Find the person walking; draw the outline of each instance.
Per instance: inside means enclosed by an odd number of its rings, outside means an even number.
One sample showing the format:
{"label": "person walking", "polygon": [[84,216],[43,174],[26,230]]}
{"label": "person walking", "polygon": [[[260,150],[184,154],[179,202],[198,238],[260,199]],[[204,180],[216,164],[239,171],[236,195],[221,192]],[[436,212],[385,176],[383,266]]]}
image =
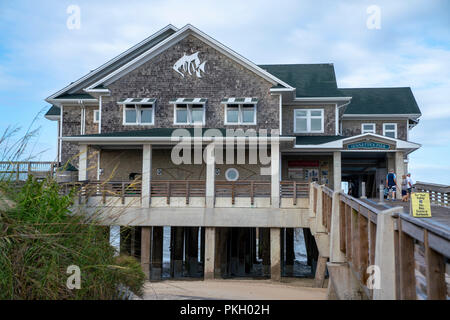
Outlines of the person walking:
{"label": "person walking", "polygon": [[414,183],[411,177],[411,173],[408,173],[407,176],[407,199],[408,201],[411,196],[411,194]]}
{"label": "person walking", "polygon": [[388,201],[390,196],[393,202],[396,197],[396,191],[397,181],[396,176],[393,169],[390,169],[389,172],[386,177],[386,186],[388,190],[388,197],[387,199]]}
{"label": "person walking", "polygon": [[406,175],[402,175],[401,189],[402,201],[403,202],[407,202],[408,200],[408,191],[407,193],[408,186],[407,177]]}

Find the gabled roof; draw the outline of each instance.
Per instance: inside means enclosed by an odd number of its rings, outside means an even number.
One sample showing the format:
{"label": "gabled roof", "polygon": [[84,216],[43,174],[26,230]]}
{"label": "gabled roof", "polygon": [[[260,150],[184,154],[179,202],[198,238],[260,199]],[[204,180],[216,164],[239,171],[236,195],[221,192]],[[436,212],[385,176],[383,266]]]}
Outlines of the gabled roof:
{"label": "gabled roof", "polygon": [[398,114],[399,115],[420,115],[421,113],[410,87],[393,87],[391,88],[344,88],[340,89],[344,95],[352,97],[351,103],[346,108],[344,115],[358,115],[362,114],[369,115],[383,114],[392,115]]}
{"label": "gabled roof", "polygon": [[264,70],[252,62],[219,42],[193,26],[189,24],[187,25],[151,48],[116,70],[108,74],[86,88],[86,90],[90,90],[96,87],[110,84],[124,75],[136,69],[141,65],[180,41],[189,35],[192,35],[218,51],[224,55],[238,63],[244,67],[265,79],[274,85],[282,85],[284,88],[293,89],[290,85],[286,83],[272,74]]}
{"label": "gabled roof", "polygon": [[336,80],[334,68],[333,64],[275,64],[273,65],[259,65],[259,66],[275,76],[281,79],[296,89],[296,97],[342,97],[343,93],[338,90]]}
{"label": "gabled roof", "polygon": [[126,51],[92,71],[86,75],[47,98],[47,100],[50,99],[60,98],[61,95],[72,94],[77,93],[84,94],[83,89],[91,84],[101,78],[122,66],[165,39],[176,32],[178,29],[172,25],[168,25]]}

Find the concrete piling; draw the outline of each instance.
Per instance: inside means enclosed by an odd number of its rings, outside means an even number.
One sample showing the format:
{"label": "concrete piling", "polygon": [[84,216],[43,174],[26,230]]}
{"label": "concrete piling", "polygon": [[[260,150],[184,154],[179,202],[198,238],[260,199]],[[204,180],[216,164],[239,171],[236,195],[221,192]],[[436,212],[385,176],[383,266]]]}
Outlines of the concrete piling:
{"label": "concrete piling", "polygon": [[150,275],[150,280],[161,280],[162,274],[163,250],[163,235],[164,227],[153,227],[152,238],[151,262]]}

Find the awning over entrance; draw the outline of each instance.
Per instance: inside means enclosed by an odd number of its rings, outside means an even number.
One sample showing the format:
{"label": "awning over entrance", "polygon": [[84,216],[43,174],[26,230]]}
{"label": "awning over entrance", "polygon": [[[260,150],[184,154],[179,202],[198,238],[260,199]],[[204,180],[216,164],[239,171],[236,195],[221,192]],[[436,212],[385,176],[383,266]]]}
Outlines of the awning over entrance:
{"label": "awning over entrance", "polygon": [[300,136],[296,137],[296,143],[294,148],[297,149],[312,151],[324,151],[328,150],[333,151],[364,152],[383,152],[402,151],[408,154],[409,153],[418,149],[422,145],[415,143],[371,133],[367,133],[352,137],[334,136]]}

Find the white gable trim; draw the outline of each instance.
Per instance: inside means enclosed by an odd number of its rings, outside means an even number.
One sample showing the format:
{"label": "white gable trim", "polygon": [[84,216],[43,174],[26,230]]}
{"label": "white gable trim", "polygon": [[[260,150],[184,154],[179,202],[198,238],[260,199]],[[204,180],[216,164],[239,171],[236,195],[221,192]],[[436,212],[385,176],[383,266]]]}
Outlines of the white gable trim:
{"label": "white gable trim", "polygon": [[[174,26],[170,24],[165,27],[129,49],[119,55],[111,60],[105,63],[96,69],[74,82],[65,87],[47,98],[46,97],[46,101],[53,99],[63,93],[67,91],[76,86],[82,82],[95,75],[99,72],[111,65],[139,47],[151,41],[165,32],[169,30],[178,31],[178,28],[174,27]],[[93,90],[94,92],[98,90]]]}
{"label": "white gable trim", "polygon": [[288,88],[293,89],[291,86],[259,67],[250,61],[214,39],[210,37],[190,24],[187,25],[172,35],[123,66],[86,88],[86,90],[90,90],[102,84],[108,85],[124,75],[134,70],[154,57],[180,41],[189,35],[192,35],[204,42],[229,58],[240,64],[273,84],[280,84]]}

